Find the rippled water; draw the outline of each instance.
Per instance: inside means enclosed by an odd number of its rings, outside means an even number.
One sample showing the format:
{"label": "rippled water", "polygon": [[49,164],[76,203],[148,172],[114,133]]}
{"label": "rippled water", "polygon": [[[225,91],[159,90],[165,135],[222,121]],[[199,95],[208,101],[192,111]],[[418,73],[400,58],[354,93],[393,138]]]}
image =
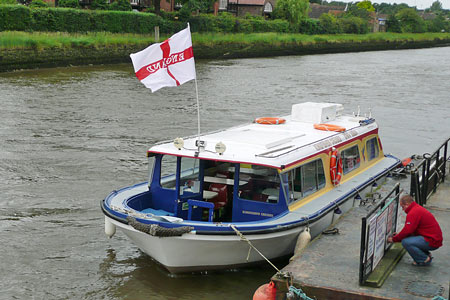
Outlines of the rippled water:
{"label": "rippled water", "polygon": [[[193,81],[177,88],[166,88],[153,94],[136,80],[130,64],[121,65],[63,68],[5,73],[0,73],[0,204],[0,299],[249,299],[259,285],[268,281],[274,271],[268,267],[203,274],[171,276],[143,254],[120,233],[108,240],[103,232],[103,217],[98,204],[111,190],[143,181],[146,177],[146,150],[154,142],[197,133],[195,92]],[[357,111],[359,105],[363,113],[370,110],[380,125],[380,133],[385,151],[401,157],[433,151],[450,135],[450,47],[427,49],[216,61],[197,61],[197,72],[203,132],[251,121],[254,117],[288,115],[291,104],[308,101],[343,103],[347,112]]]}

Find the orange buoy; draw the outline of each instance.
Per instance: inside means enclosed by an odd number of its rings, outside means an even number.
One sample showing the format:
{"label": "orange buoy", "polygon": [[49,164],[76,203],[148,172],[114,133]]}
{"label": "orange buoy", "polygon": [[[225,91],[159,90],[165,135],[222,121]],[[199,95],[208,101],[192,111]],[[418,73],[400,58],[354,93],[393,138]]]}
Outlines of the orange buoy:
{"label": "orange buoy", "polygon": [[270,117],[262,117],[256,119],[255,122],[259,124],[274,125],[284,124],[286,121],[286,120],[282,118]]}
{"label": "orange buoy", "polygon": [[335,150],[331,153],[330,164],[330,175],[332,182],[335,186],[339,184],[343,173],[343,168],[342,159],[339,152]]}
{"label": "orange buoy", "polygon": [[346,128],[341,126],[330,124],[326,124],[322,123],[320,124],[314,124],[314,128],[320,130],[326,131],[343,132],[347,129]]}
{"label": "orange buoy", "polygon": [[409,157],[402,160],[402,165],[405,166],[406,166],[411,163],[412,160],[413,159]]}
{"label": "orange buoy", "polygon": [[253,296],[253,300],[275,300],[276,298],[276,287],[274,282],[272,280],[270,283],[260,286],[255,292]]}

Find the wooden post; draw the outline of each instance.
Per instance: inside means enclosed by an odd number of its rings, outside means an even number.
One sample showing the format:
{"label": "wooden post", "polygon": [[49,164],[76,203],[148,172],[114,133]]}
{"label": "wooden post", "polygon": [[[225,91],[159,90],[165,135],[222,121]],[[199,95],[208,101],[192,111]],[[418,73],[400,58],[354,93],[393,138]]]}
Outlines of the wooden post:
{"label": "wooden post", "polygon": [[155,42],[159,42],[160,34],[159,30],[159,26],[155,26],[154,28],[155,36]]}

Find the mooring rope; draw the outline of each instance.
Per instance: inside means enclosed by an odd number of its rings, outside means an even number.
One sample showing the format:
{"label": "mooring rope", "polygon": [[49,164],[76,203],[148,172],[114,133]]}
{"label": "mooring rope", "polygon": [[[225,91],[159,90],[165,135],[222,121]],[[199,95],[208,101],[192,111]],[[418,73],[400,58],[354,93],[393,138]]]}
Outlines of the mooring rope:
{"label": "mooring rope", "polygon": [[[262,257],[276,270],[278,274],[283,274],[275,265],[258,250],[243,234],[233,225],[231,225],[231,227],[236,233],[240,238],[242,241],[246,241],[249,245],[252,248]],[[250,252],[250,250],[247,257],[247,261],[248,260]]]}

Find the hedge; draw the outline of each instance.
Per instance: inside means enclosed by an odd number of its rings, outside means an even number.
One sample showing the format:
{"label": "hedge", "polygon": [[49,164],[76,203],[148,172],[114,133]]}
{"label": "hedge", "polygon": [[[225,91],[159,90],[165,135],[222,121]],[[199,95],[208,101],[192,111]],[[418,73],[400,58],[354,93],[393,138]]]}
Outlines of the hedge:
{"label": "hedge", "polygon": [[165,20],[155,14],[118,11],[106,11],[86,10],[67,8],[31,8],[20,5],[0,5],[0,31],[14,30],[19,31],[76,32],[97,32],[104,31],[116,33],[153,33],[155,26],[160,26],[160,33],[172,33],[184,27],[186,25]]}
{"label": "hedge", "polygon": [[[217,16],[210,14],[202,14],[194,16],[189,16],[183,21],[177,20],[174,13],[166,13],[164,18],[151,13],[145,13],[121,11],[85,10],[70,8],[31,8],[20,5],[0,5],[0,31],[33,31],[78,33],[95,32],[130,33],[145,34],[154,33],[154,26],[159,26],[161,34],[171,34],[185,28],[186,22],[190,23],[192,32],[248,33],[261,32],[297,33],[310,34],[333,33],[368,33],[367,21],[354,17],[350,17],[328,20],[322,17],[320,21],[307,18],[297,25],[291,25],[288,21],[279,19],[275,20],[265,20],[261,17],[237,18],[230,14],[224,13]],[[329,29],[331,21],[336,25],[334,30]]]}
{"label": "hedge", "polygon": [[[186,22],[166,19],[151,13],[144,13],[117,11],[87,10],[68,8],[31,8],[19,5],[0,5],[0,31],[34,31],[83,33],[90,32],[135,33],[141,34],[152,33],[155,26],[159,26],[161,34],[177,32],[186,26]],[[290,32],[289,22],[283,20],[268,21],[259,19],[246,19],[236,18],[228,13],[217,16],[210,14],[201,14],[196,16],[190,16],[187,20],[190,24],[192,32],[220,32],[224,33],[243,32]]]}

